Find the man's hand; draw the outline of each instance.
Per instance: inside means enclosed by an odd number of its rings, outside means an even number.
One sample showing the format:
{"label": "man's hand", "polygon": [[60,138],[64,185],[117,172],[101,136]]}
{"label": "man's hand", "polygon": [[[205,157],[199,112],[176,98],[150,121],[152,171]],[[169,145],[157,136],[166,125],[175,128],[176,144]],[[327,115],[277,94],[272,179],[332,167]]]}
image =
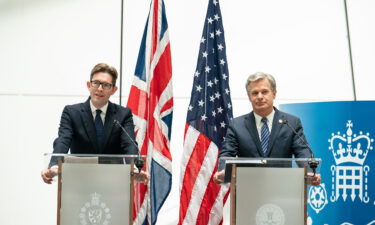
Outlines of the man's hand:
{"label": "man's hand", "polygon": [[44,182],[48,184],[51,184],[53,180],[53,176],[54,178],[58,173],[58,168],[49,168],[51,169],[46,169],[41,172],[41,176]]}
{"label": "man's hand", "polygon": [[321,182],[321,178],[320,174],[316,174],[314,175],[313,173],[309,172],[307,174],[308,183],[312,184],[310,185],[316,186],[320,184]]}
{"label": "man's hand", "polygon": [[218,184],[222,184],[224,181],[224,177],[225,171],[223,170],[221,171],[217,171],[214,175],[213,179],[214,183]]}
{"label": "man's hand", "polygon": [[137,182],[141,182],[147,184],[149,180],[149,178],[150,178],[148,173],[144,171],[138,172],[139,171],[135,171],[133,172],[134,180]]}

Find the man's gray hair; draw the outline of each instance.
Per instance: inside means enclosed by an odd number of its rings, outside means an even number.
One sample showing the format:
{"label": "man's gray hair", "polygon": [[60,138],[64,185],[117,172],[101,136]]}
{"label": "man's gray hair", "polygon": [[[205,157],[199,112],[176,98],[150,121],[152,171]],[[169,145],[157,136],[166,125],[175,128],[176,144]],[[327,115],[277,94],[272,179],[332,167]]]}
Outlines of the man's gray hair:
{"label": "man's gray hair", "polygon": [[247,92],[250,92],[249,88],[249,84],[252,82],[255,82],[264,79],[268,79],[269,82],[271,86],[271,90],[274,91],[276,90],[276,82],[273,76],[269,74],[261,72],[257,72],[255,73],[250,75],[247,80],[246,83],[246,88]]}

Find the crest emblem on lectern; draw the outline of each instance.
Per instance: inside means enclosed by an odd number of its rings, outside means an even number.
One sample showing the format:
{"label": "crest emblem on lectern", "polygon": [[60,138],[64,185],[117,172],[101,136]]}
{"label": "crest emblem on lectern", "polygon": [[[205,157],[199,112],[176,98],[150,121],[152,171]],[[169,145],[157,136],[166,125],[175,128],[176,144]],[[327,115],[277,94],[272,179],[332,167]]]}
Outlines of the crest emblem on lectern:
{"label": "crest emblem on lectern", "polygon": [[81,225],[109,225],[110,219],[111,219],[110,210],[106,205],[105,203],[101,202],[100,201],[100,197],[102,196],[97,193],[93,193],[92,195],[91,193],[91,200],[90,202],[86,202],[82,208],[80,214],[79,214]]}
{"label": "crest emblem on lectern", "polygon": [[342,134],[338,131],[336,134],[332,133],[332,137],[327,141],[330,143],[329,148],[333,155],[336,165],[331,165],[332,179],[332,191],[330,200],[333,202],[337,201],[341,196],[344,202],[349,198],[353,203],[357,197],[362,203],[368,203],[370,199],[368,192],[368,174],[371,168],[364,163],[370,150],[373,150],[372,144],[375,139],[370,138],[370,134],[360,131],[359,134],[355,134],[352,129],[353,125],[352,121],[348,119],[346,126],[347,128],[346,133]]}
{"label": "crest emblem on lectern", "polygon": [[283,211],[278,205],[272,204],[265,204],[260,207],[257,211],[256,216],[256,225],[284,225],[285,221],[285,216]]}

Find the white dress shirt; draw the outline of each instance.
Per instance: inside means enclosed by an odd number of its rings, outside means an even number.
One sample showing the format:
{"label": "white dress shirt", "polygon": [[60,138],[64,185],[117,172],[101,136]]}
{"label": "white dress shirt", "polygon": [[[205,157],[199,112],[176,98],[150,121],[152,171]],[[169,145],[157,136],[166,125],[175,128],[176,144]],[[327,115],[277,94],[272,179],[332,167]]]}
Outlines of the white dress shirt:
{"label": "white dress shirt", "polygon": [[[263,122],[261,122],[262,117],[257,114],[254,112],[255,121],[259,137],[260,141],[261,139],[261,129],[263,125]],[[267,120],[267,124],[269,129],[270,134],[271,134],[272,128],[272,124],[275,112],[274,109],[273,109],[271,113],[267,116],[266,115]]]}
{"label": "white dress shirt", "polygon": [[[108,101],[102,108],[98,108],[103,112],[100,115],[103,122],[103,126],[105,121],[105,116],[107,111],[108,105]],[[95,120],[96,114],[96,112],[97,108],[93,105],[92,101],[90,101],[90,106],[94,120]]]}

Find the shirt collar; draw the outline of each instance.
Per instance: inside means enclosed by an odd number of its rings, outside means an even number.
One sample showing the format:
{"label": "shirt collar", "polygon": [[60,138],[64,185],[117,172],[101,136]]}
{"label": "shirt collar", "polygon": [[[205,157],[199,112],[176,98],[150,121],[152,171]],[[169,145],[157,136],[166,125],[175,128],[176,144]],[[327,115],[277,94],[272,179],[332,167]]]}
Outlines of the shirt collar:
{"label": "shirt collar", "polygon": [[[96,108],[93,104],[91,100],[90,101],[90,105],[91,111],[95,116],[96,112],[96,111],[98,108]],[[103,107],[99,108],[101,110],[103,115],[105,115],[108,107],[108,101]]]}
{"label": "shirt collar", "polygon": [[[268,115],[266,117],[268,121],[268,123],[267,121],[268,125],[272,125],[273,119],[274,118],[275,110],[273,109],[271,113]],[[257,126],[257,127],[261,126],[261,121],[262,117],[254,112],[255,121]]]}

